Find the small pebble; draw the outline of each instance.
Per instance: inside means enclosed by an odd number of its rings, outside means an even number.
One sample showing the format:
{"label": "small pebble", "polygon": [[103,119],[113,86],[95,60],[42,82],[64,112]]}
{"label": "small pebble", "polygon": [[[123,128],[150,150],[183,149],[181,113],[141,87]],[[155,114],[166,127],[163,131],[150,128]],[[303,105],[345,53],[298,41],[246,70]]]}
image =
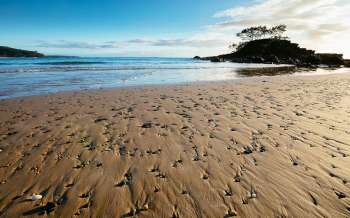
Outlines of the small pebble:
{"label": "small pebble", "polygon": [[33,195],[31,197],[32,200],[34,201],[42,199],[42,195],[38,194],[38,195],[33,193]]}

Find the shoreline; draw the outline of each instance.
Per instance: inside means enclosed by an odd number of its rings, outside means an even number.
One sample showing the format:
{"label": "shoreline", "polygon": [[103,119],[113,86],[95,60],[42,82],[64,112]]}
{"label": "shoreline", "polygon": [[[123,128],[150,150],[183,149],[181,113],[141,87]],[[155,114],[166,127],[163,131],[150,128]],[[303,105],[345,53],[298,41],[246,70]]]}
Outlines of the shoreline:
{"label": "shoreline", "polygon": [[[159,87],[160,88],[176,86],[201,85],[205,85],[213,83],[220,85],[220,83],[230,83],[244,81],[274,78],[284,77],[288,78],[289,77],[318,77],[336,75],[341,75],[345,74],[350,73],[350,68],[345,67],[341,68],[324,68],[320,67],[316,70],[323,70],[325,69],[329,71],[323,73],[316,73],[310,70],[308,71],[297,71],[293,73],[288,73],[277,75],[262,75],[244,76],[238,77],[234,79],[229,79],[209,81],[195,81],[183,82],[167,84],[153,84],[133,85],[129,85],[117,87],[96,88],[86,89],[72,90],[53,92],[45,93],[34,95],[19,96],[0,99],[0,102],[9,100],[13,99],[44,96],[51,95],[61,94],[66,93],[70,93],[87,92],[92,91],[92,92],[124,89],[129,89],[150,88],[154,87],[155,88]],[[243,70],[254,71],[259,70],[259,68],[243,68]],[[281,66],[276,68],[292,67],[296,67],[294,66]],[[333,72],[336,70],[343,70],[346,72]],[[261,69],[270,69],[269,67]],[[272,66],[271,69],[275,69]]]}
{"label": "shoreline", "polygon": [[[350,213],[350,169],[350,141],[349,137],[350,117],[350,74],[335,74],[320,76],[295,76],[257,77],[238,80],[215,82],[205,82],[177,85],[158,85],[67,92],[0,100],[0,217],[16,217],[21,216],[36,217],[42,213],[57,217],[123,217],[127,216],[164,217],[226,217],[230,216],[247,217],[267,216],[272,217],[347,217]],[[30,201],[32,194],[42,194],[42,200]]]}

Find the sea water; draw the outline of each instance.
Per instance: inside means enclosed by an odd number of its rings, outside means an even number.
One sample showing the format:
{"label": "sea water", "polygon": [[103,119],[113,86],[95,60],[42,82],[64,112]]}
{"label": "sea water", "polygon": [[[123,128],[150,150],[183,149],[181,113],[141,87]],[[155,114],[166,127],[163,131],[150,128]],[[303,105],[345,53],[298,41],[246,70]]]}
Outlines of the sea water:
{"label": "sea water", "polygon": [[221,63],[212,63],[207,61],[195,60],[188,58],[165,58],[151,57],[145,58],[123,57],[49,57],[45,58],[0,58],[0,99],[4,99],[22,96],[38,95],[63,91],[71,91],[93,89],[149,85],[178,84],[191,82],[229,80],[245,77],[244,69],[251,68],[256,68],[277,67],[277,65],[255,64],[242,64],[225,62]]}

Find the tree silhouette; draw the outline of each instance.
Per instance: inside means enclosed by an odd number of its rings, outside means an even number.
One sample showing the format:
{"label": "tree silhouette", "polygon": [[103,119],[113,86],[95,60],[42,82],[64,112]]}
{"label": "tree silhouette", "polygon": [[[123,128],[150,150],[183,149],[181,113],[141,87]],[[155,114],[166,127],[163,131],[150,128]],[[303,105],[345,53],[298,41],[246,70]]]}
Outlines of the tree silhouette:
{"label": "tree silhouette", "polygon": [[237,49],[238,45],[239,44],[233,43],[230,45],[229,44],[229,49],[233,50],[231,51],[233,52]]}
{"label": "tree silhouette", "polygon": [[273,27],[269,30],[270,32],[270,36],[271,34],[272,38],[283,39],[281,38],[286,38],[288,37],[283,37],[283,35],[286,31],[287,30],[287,26],[285,25],[278,25]]}
{"label": "tree silhouette", "polygon": [[285,25],[279,25],[269,28],[266,26],[256,26],[247,28],[242,30],[241,32],[237,33],[237,37],[241,38],[244,41],[249,41],[261,39],[266,38],[272,38],[281,39],[283,38],[283,34],[286,32],[287,28],[287,26]]}
{"label": "tree silhouette", "polygon": [[229,46],[229,48],[232,49],[232,53],[233,52],[237,51],[244,47],[248,42],[261,39],[276,39],[280,40],[284,39],[288,39],[288,37],[284,37],[283,35],[287,30],[287,26],[283,24],[280,25],[277,25],[269,28],[266,26],[256,26],[243,29],[241,32],[237,33],[237,37],[241,38],[242,41],[239,43],[234,43]]}

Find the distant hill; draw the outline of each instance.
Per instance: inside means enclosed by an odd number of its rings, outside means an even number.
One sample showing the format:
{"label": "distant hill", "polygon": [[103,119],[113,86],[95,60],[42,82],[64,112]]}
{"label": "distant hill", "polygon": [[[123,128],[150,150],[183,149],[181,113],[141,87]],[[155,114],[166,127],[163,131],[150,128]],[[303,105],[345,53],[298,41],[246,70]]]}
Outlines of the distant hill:
{"label": "distant hill", "polygon": [[290,64],[298,66],[305,66],[305,67],[321,65],[335,66],[339,66],[344,65],[344,60],[342,54],[318,54],[314,51],[299,47],[299,45],[288,40],[284,39],[269,38],[267,39],[263,39],[253,40],[248,42],[242,43],[238,49],[234,52],[217,56],[200,58],[195,56],[196,59],[209,60],[213,62],[218,62],[227,61],[241,63],[263,63],[286,64]]}
{"label": "distant hill", "polygon": [[31,51],[18,49],[13,48],[4,46],[0,46],[0,57],[44,57],[44,55],[35,51]]}

